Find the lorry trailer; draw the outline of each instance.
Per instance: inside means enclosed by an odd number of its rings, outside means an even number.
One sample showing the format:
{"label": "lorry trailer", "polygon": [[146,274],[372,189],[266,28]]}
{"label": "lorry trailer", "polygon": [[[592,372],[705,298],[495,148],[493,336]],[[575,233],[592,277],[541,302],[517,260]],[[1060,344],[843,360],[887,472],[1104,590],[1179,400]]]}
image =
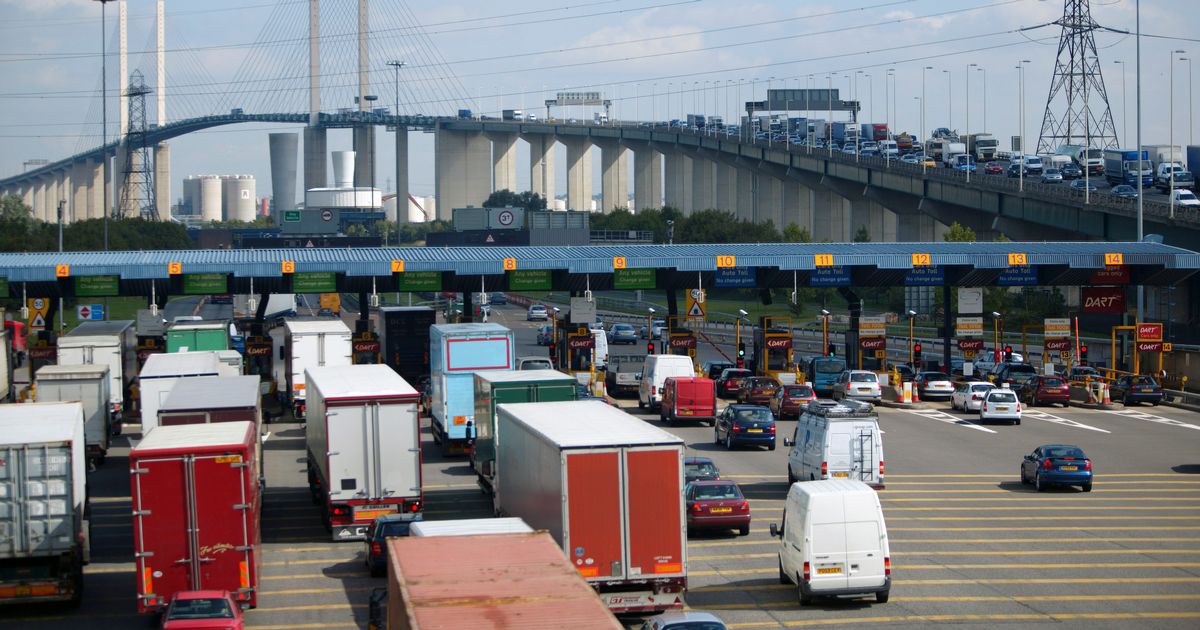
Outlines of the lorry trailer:
{"label": "lorry trailer", "polygon": [[58,340],[57,363],[63,365],[77,365],[106,364],[110,370],[110,412],[115,422],[121,421],[131,385],[138,374],[137,343],[136,331],[133,320],[114,320],[110,321],[86,321]]}
{"label": "lorry trailer", "polygon": [[307,368],[346,366],[352,365],[352,333],[342,320],[289,320],[284,323],[283,330],[274,330],[271,335],[274,351],[273,369],[277,395],[285,408],[290,408],[296,420],[302,420],[305,416],[306,387],[304,374]]}
{"label": "lorry trailer", "polygon": [[445,455],[455,451],[465,451],[475,437],[474,418],[475,411],[474,390],[474,373],[480,371],[514,369],[515,363],[513,331],[501,325],[492,323],[436,324],[429,329],[431,383],[430,388],[431,426],[434,442],[440,445]]}
{"label": "lorry trailer", "polygon": [[496,451],[500,437],[496,431],[495,409],[498,404],[561,401],[572,401],[576,399],[576,378],[552,369],[496,371],[477,372],[474,377],[475,422],[476,434],[471,456],[471,463],[484,490],[490,492],[494,480]]}
{"label": "lorry trailer", "polygon": [[48,365],[40,367],[35,374],[37,402],[60,402],[79,401],[83,404],[85,441],[89,458],[96,463],[103,463],[109,448],[111,429],[110,401],[109,388],[111,384],[108,365],[103,364],[91,365]]}

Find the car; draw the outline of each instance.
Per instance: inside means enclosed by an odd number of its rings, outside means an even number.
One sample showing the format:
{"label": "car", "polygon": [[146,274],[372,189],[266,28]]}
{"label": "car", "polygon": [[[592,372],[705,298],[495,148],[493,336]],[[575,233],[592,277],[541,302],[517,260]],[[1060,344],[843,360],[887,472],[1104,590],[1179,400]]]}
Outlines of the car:
{"label": "car", "polygon": [[918,164],[919,160],[918,156],[914,154],[906,154],[900,157],[900,161],[905,163],[912,164]]}
{"label": "car", "polygon": [[639,630],[726,630],[727,626],[718,618],[708,613],[689,611],[685,612],[668,612],[646,619]]}
{"label": "car", "polygon": [[1081,382],[1087,380],[1103,380],[1103,375],[1092,366],[1074,366],[1060,375],[1070,382]]}
{"label": "car", "polygon": [[1175,205],[1187,207],[1192,206],[1200,206],[1200,199],[1191,190],[1183,189],[1171,190],[1170,199]]}
{"label": "car", "polygon": [[706,377],[715,381],[719,380],[723,371],[727,369],[736,367],[733,362],[725,361],[706,361],[702,364],[701,375]]}
{"label": "car", "polygon": [[767,405],[780,385],[778,381],[770,377],[751,377],[742,380],[737,396],[738,403],[748,404]]}
{"label": "car", "polygon": [[749,535],[751,516],[749,504],[737,485],[733,481],[716,479],[688,482],[685,488],[685,500],[687,507],[687,527],[689,532],[699,530],[725,530],[736,529],[741,536]]}
{"label": "car", "polygon": [[386,539],[390,537],[401,537],[408,536],[412,522],[422,520],[422,514],[402,513],[391,513],[377,516],[369,527],[365,540],[366,548],[365,563],[371,575],[375,577],[385,576],[387,572],[387,548]]}
{"label": "car", "polygon": [[644,339],[656,339],[660,337],[662,333],[662,331],[666,329],[666,321],[662,319],[652,319],[648,327],[646,326],[642,326],[639,331],[639,335]]}
{"label": "car", "polygon": [[717,395],[723,398],[736,398],[740,391],[743,380],[753,377],[753,373],[751,370],[742,368],[726,368],[721,374],[716,383]]}
{"label": "car", "polygon": [[945,399],[951,399],[954,389],[951,377],[943,372],[925,371],[917,374],[913,380],[919,396],[922,400]]}
{"label": "car", "polygon": [[549,313],[547,307],[542,304],[533,304],[528,307],[527,314],[527,321],[536,321],[534,320],[547,321],[549,318]]}
{"label": "car", "polygon": [[714,425],[714,444],[723,444],[730,450],[739,445],[766,445],[770,451],[776,449],[776,421],[769,408],[761,405],[731,404],[718,416]]}
{"label": "car", "polygon": [[1019,162],[1017,163],[1010,163],[1007,170],[1007,177],[1012,178],[1017,178],[1021,176],[1021,166]]}
{"label": "car", "polygon": [[[1098,188],[1095,184],[1088,180],[1082,179],[1073,180],[1070,185],[1071,189],[1082,192],[1085,191],[1093,193],[1097,192]],[[1199,201],[1196,205],[1200,205]]]}
{"label": "car", "polygon": [[715,480],[720,479],[720,471],[710,458],[702,457],[685,457],[684,462],[684,468],[685,482],[690,482],[702,480]]}
{"label": "car", "polygon": [[1148,402],[1156,406],[1163,400],[1163,392],[1161,387],[1153,377],[1148,375],[1124,375],[1111,384],[1109,392],[1112,399],[1117,400],[1126,405]]}
{"label": "car", "polygon": [[1073,163],[1068,163],[1059,168],[1063,179],[1071,180],[1081,178],[1084,176],[1082,169],[1077,165]]}
{"label": "car", "polygon": [[953,409],[961,409],[965,411],[978,411],[987,392],[996,387],[993,384],[981,381],[958,383],[952,396],[951,401]]}
{"label": "car", "polygon": [[985,174],[993,175],[994,174],[1004,174],[1004,169],[1003,165],[998,162],[994,161],[988,161],[985,165],[983,170]]}
{"label": "car", "polygon": [[1083,492],[1091,492],[1094,478],[1092,461],[1078,446],[1061,444],[1049,444],[1036,447],[1021,463],[1020,476],[1022,484],[1033,484],[1039,493],[1052,485],[1079,485]]}
{"label": "car", "polygon": [[244,619],[242,609],[228,591],[218,590],[199,590],[195,591],[180,591],[173,595],[166,610],[162,615],[160,629],[165,630],[214,629],[241,630],[244,626]]}
{"label": "car", "polygon": [[936,161],[932,157],[926,156],[921,159],[920,163],[923,167],[930,168],[936,168],[938,165]]}
{"label": "car", "polygon": [[1003,383],[1008,383],[1015,388],[1031,378],[1037,375],[1037,369],[1031,365],[1014,361],[999,364],[992,370],[993,382],[998,384]]}
{"label": "car", "polygon": [[547,356],[521,356],[516,359],[515,364],[516,371],[539,370],[554,370],[553,362]]}
{"label": "car", "polygon": [[502,292],[493,292],[489,294],[489,300],[490,304],[497,305],[507,305],[507,295]]}
{"label": "car", "polygon": [[907,382],[911,382],[915,379],[916,371],[911,366],[904,364],[898,364],[891,366],[890,371],[899,373],[899,383]]}
{"label": "car", "polygon": [[881,390],[878,377],[874,372],[863,370],[845,370],[839,377],[833,386],[832,398],[836,400],[849,398],[854,399],[865,399],[879,405],[881,398]]}
{"label": "car", "polygon": [[331,318],[336,316],[331,308],[320,308],[318,312],[318,317],[329,317]]}
{"label": "car", "polygon": [[798,418],[805,406],[810,403],[817,400],[816,392],[809,384],[790,384],[780,386],[769,403],[769,407],[779,420],[788,417]]}
{"label": "car", "polygon": [[1130,199],[1137,199],[1138,195],[1137,190],[1134,186],[1123,184],[1122,185],[1118,185],[1111,188],[1110,193],[1112,195],[1119,198]]}
{"label": "car", "polygon": [[551,325],[547,324],[542,326],[537,329],[537,337],[536,341],[538,346],[548,346],[552,343],[554,331]]}
{"label": "car", "polygon": [[993,420],[1006,420],[1016,425],[1021,425],[1021,404],[1015,392],[1004,385],[987,391],[981,403],[979,410],[981,423]]}
{"label": "car", "polygon": [[1055,168],[1047,168],[1042,172],[1041,181],[1044,183],[1062,183],[1064,179],[1060,170]]}
{"label": "car", "polygon": [[1031,407],[1046,403],[1053,404],[1057,403],[1065,407],[1070,407],[1070,393],[1068,383],[1058,375],[1035,375],[1024,382],[1016,390],[1018,397]]}
{"label": "car", "polygon": [[638,336],[633,324],[618,323],[612,325],[608,332],[608,340],[610,344],[626,343],[627,344],[634,344],[638,343]]}
{"label": "car", "polygon": [[876,149],[867,149],[865,148],[860,151],[860,157],[866,158],[867,157],[879,157],[879,151]]}

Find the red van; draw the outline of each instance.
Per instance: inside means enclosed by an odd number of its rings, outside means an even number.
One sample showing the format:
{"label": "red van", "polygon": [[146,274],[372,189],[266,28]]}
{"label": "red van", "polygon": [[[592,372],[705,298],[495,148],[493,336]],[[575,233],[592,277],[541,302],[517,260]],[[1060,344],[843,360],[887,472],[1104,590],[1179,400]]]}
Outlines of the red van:
{"label": "red van", "polygon": [[711,425],[715,422],[716,410],[716,393],[714,380],[702,377],[670,377],[665,381],[660,410],[660,421],[674,425],[680,420],[693,420],[707,423]]}

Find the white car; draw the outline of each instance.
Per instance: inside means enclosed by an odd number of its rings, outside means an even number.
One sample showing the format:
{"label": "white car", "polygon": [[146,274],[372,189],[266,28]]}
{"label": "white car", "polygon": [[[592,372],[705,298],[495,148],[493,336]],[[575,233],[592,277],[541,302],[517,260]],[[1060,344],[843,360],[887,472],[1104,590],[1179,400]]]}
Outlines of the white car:
{"label": "white car", "polygon": [[914,384],[921,400],[931,400],[935,398],[946,400],[951,398],[954,392],[954,386],[950,376],[941,372],[926,371],[918,373],[914,380]]}
{"label": "white car", "polygon": [[1170,197],[1175,205],[1188,207],[1189,206],[1200,206],[1200,199],[1192,191],[1185,189],[1173,190]]}
{"label": "white car", "polygon": [[539,304],[533,304],[529,306],[527,313],[527,321],[533,321],[537,320],[546,321],[549,317],[548,311],[545,305]]}
{"label": "white car", "polygon": [[866,399],[878,405],[881,400],[881,390],[877,375],[873,372],[865,370],[846,370],[841,373],[833,387],[832,396],[833,400],[844,399]]}
{"label": "white car", "polygon": [[685,612],[668,612],[646,619],[640,630],[726,630],[727,626],[718,618],[708,613],[691,611]]}
{"label": "white car", "polygon": [[1015,393],[1006,386],[989,390],[984,398],[980,407],[980,420],[984,422],[991,420],[1005,420],[1017,425],[1021,425],[1021,405]]}
{"label": "white car", "polygon": [[961,409],[967,411],[978,411],[982,405],[982,401],[990,390],[995,389],[994,385],[988,382],[967,382],[958,384],[951,399],[953,409]]}

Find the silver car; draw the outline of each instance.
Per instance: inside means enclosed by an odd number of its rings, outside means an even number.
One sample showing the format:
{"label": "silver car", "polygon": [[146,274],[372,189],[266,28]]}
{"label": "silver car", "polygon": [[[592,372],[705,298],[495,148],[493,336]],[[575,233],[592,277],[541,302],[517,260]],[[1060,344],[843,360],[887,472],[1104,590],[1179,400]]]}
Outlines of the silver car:
{"label": "silver car", "polygon": [[1042,183],[1063,183],[1063,178],[1062,173],[1059,169],[1051,168],[1046,168],[1042,174]]}
{"label": "silver car", "polygon": [[546,321],[549,317],[548,311],[545,305],[539,304],[533,304],[529,306],[527,313],[527,321],[533,321],[537,320]]}
{"label": "silver car", "polygon": [[881,399],[881,390],[878,377],[874,372],[863,370],[847,370],[842,372],[833,387],[832,396],[833,400],[846,399],[864,399],[879,405]]}
{"label": "silver car", "polygon": [[647,619],[640,628],[640,630],[727,630],[727,626],[718,618],[709,613],[689,611],[690,612],[667,612]]}
{"label": "silver car", "polygon": [[991,420],[1005,420],[1017,425],[1021,425],[1021,405],[1015,393],[1006,386],[989,390],[980,407],[980,419],[982,423]]}

